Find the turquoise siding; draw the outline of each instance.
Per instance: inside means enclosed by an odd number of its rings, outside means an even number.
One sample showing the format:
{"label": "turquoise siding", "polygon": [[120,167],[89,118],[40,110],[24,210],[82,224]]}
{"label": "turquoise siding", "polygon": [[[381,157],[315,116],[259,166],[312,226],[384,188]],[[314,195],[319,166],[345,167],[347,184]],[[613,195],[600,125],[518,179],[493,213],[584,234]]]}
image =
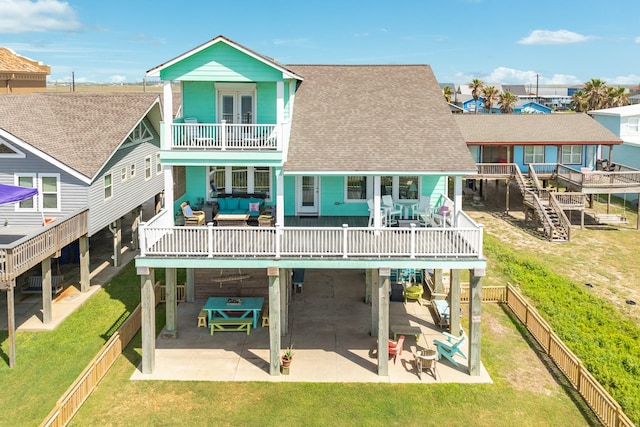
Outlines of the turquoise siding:
{"label": "turquoise siding", "polygon": [[282,80],[282,72],[224,43],[217,43],[180,61],[160,71],[160,78],[165,81],[169,80],[196,81],[254,82]]}
{"label": "turquoise siding", "polygon": [[[635,168],[640,169],[640,146],[627,143],[614,147],[613,151],[612,162],[621,164]],[[603,158],[607,158],[609,149],[608,146],[603,146]]]}
{"label": "turquoise siding", "polygon": [[621,116],[613,116],[593,115],[594,119],[599,123],[610,131],[614,134],[618,136],[620,135],[621,121]]}
{"label": "turquoise siding", "polygon": [[276,103],[277,96],[276,87],[276,83],[272,82],[265,83],[257,83],[257,98],[256,103],[257,123],[276,124],[277,120]]}
{"label": "turquoise siding", "polygon": [[290,216],[295,215],[295,176],[284,176],[284,191],[285,195],[284,199],[285,209],[285,216]]}
{"label": "turquoise siding", "polygon": [[195,118],[202,123],[216,123],[216,98],[214,86],[212,82],[184,82],[182,87],[183,95],[183,117]]}

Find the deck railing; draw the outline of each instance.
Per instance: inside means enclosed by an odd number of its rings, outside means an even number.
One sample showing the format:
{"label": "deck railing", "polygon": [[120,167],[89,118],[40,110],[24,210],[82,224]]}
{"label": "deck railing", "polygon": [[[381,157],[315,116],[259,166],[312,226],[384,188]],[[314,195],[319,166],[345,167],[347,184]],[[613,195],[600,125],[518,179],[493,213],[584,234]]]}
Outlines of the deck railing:
{"label": "deck railing", "polygon": [[259,150],[281,151],[284,132],[284,124],[236,124],[223,122],[216,124],[186,123],[171,123],[171,149],[180,150],[218,150],[222,151],[231,150]]}
{"label": "deck railing", "polygon": [[0,247],[0,283],[12,280],[54,253],[76,240],[88,232],[88,211],[84,210],[73,215],[67,219],[54,222],[42,228],[42,231],[26,236],[13,244]]}
{"label": "deck railing", "polygon": [[469,218],[464,227],[397,227],[392,228],[342,227],[215,227],[211,225],[189,227],[175,226],[165,227],[142,224],[140,228],[140,256],[215,257],[228,257],[241,256],[259,258],[303,257],[310,258],[380,258],[455,257],[482,258],[483,229]]}

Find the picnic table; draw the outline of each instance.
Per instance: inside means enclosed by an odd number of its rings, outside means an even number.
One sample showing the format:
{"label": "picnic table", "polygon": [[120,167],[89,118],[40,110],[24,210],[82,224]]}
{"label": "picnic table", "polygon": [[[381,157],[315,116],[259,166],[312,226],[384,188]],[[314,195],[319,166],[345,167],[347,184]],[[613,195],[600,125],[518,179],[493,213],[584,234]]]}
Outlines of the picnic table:
{"label": "picnic table", "polygon": [[216,319],[253,318],[253,328],[257,328],[260,314],[264,300],[264,297],[209,297],[203,308],[207,312],[208,322],[210,324]]}

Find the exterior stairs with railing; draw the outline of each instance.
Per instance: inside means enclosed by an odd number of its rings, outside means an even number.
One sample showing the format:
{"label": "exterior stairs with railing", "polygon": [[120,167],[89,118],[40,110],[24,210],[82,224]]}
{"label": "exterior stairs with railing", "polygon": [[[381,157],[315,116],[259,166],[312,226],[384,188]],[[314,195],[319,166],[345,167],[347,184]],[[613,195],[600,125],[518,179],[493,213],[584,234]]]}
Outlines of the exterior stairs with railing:
{"label": "exterior stairs with railing", "polygon": [[518,166],[514,163],[514,174],[523,198],[523,204],[525,216],[525,222],[530,221],[540,227],[548,240],[556,242],[565,242],[570,240],[570,223],[563,210],[558,204],[553,195],[547,190],[540,187],[539,182],[534,170],[531,167],[527,176],[523,175]]}

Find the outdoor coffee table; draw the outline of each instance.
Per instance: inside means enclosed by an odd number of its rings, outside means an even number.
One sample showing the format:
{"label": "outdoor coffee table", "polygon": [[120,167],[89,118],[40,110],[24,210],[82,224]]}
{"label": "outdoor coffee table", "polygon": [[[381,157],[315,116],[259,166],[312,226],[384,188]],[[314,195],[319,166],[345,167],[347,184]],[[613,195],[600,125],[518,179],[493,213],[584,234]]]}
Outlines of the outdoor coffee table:
{"label": "outdoor coffee table", "polygon": [[217,214],[214,218],[218,226],[247,226],[247,221],[250,217],[249,214]]}

